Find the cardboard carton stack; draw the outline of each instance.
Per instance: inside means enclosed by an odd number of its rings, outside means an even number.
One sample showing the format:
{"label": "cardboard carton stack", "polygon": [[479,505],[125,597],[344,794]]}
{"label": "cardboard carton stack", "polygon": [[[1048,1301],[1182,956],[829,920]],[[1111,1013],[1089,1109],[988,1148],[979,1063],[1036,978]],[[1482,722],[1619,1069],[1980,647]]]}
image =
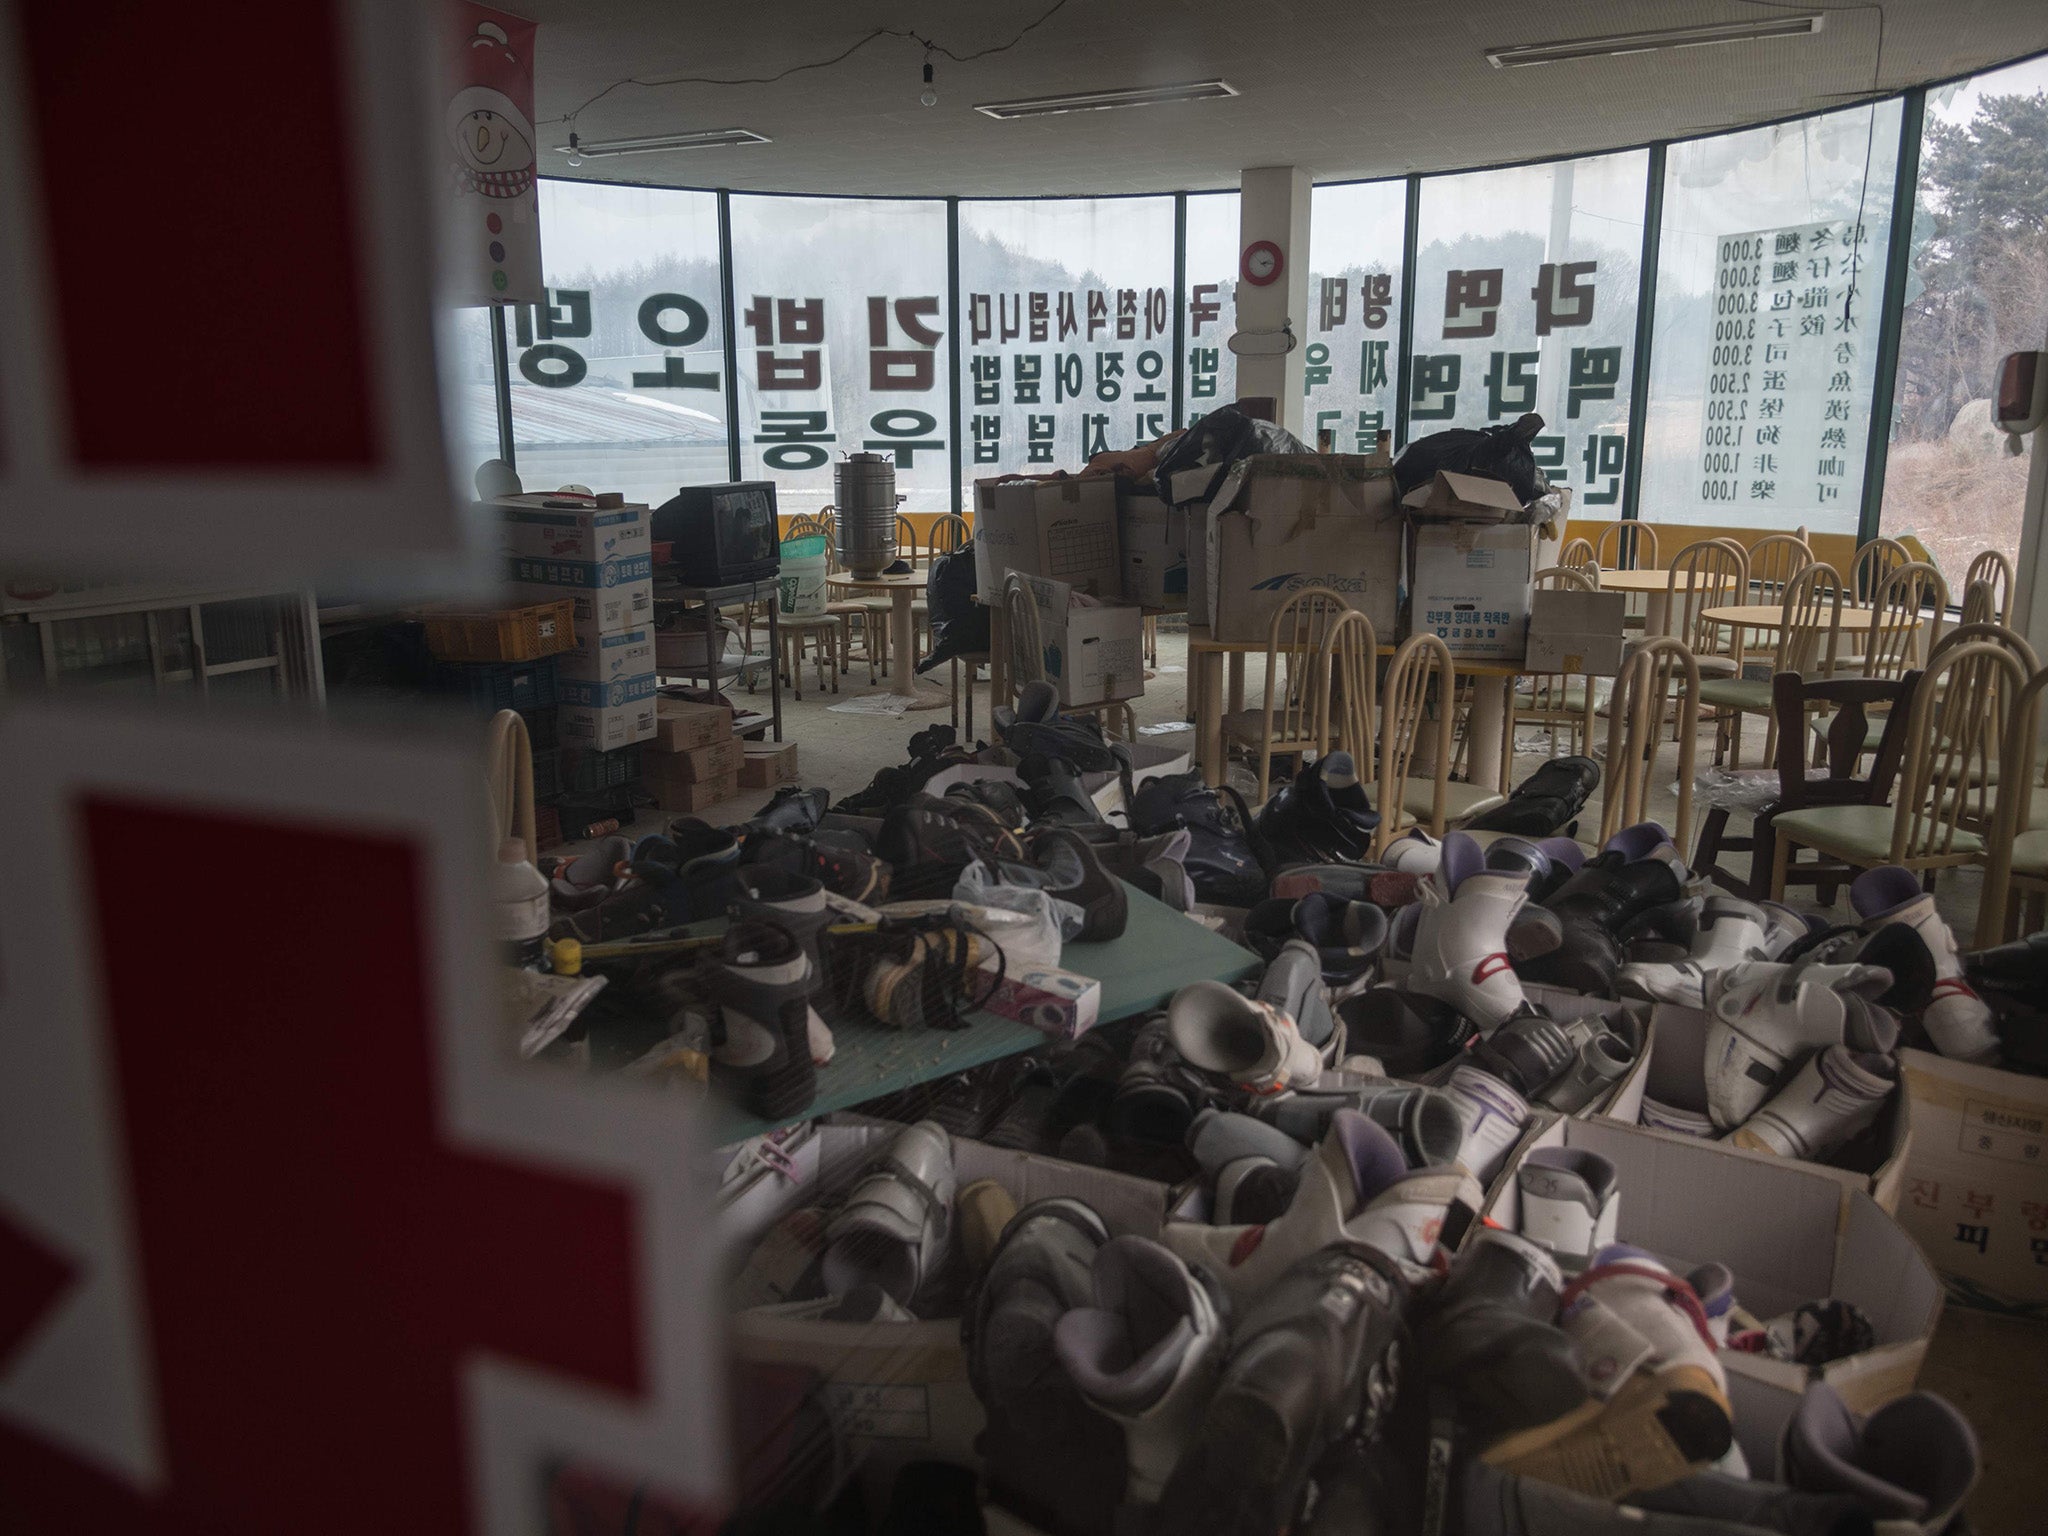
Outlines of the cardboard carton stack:
{"label": "cardboard carton stack", "polygon": [[642,757],[643,786],[663,811],[694,814],[735,797],[740,791],[744,746],[733,734],[731,710],[719,705],[659,697],[653,741]]}
{"label": "cardboard carton stack", "polygon": [[1308,586],[1327,586],[1368,617],[1380,637],[1392,638],[1398,615],[1398,578],[1403,527],[1391,465],[1382,456],[1254,455],[1233,464],[1208,505],[1207,554],[1203,580],[1208,593],[1207,614],[1213,637],[1226,642],[1264,642],[1274,614],[1294,594]]}
{"label": "cardboard carton stack", "polygon": [[1534,573],[1549,563],[1542,552],[1563,522],[1544,501],[1525,509],[1515,491],[1502,480],[1442,470],[1402,500],[1412,522],[1408,632],[1437,634],[1456,657],[1491,660],[1519,660],[1526,654]]}

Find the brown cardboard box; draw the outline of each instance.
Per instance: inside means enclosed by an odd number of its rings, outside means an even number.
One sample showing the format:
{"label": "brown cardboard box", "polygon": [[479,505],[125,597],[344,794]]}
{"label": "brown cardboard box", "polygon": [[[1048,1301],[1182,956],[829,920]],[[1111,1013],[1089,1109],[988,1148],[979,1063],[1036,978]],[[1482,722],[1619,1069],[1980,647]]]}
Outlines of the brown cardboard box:
{"label": "brown cardboard box", "polygon": [[1112,476],[1037,480],[977,480],[974,538],[978,590],[984,595],[999,596],[1007,569],[1063,582],[1094,597],[1114,598],[1121,590],[1123,576],[1119,551],[1116,483]]}
{"label": "brown cardboard box", "polygon": [[732,713],[724,707],[657,696],[655,745],[658,752],[672,754],[730,739],[732,735]]}
{"label": "brown cardboard box", "polygon": [[681,752],[648,754],[643,759],[643,777],[683,784],[702,783],[739,773],[742,762],[742,742],[729,738]]}
{"label": "brown cardboard box", "polygon": [[1564,673],[1615,676],[1624,657],[1624,616],[1627,599],[1624,593],[1612,592],[1542,589],[1532,593],[1525,663],[1531,672]]}
{"label": "brown cardboard box", "polygon": [[1036,604],[1044,673],[1057,689],[1061,706],[1072,709],[1142,696],[1145,688],[1143,657],[1143,611],[1136,604],[1108,601],[1091,606],[1074,602],[1077,589],[1058,581],[1032,576],[1024,581]]}
{"label": "brown cardboard box", "polygon": [[1327,586],[1368,617],[1382,643],[1395,636],[1404,522],[1396,498],[1392,469],[1376,459],[1353,455],[1256,455],[1235,464],[1211,504],[1205,581],[1210,591],[1209,620],[1213,637],[1223,642],[1267,642],[1274,613],[1294,594],[1308,586]]}
{"label": "brown cardboard box", "polygon": [[767,788],[799,781],[798,745],[795,741],[775,742],[742,742],[742,760],[740,770],[740,783],[743,788]]}
{"label": "brown cardboard box", "polygon": [[1530,525],[1427,522],[1412,531],[1411,633],[1432,633],[1444,641],[1454,658],[1520,660],[1525,653],[1539,530]]}
{"label": "brown cardboard box", "polygon": [[2048,1150],[2048,1079],[1965,1063],[1920,1050],[1901,1051],[1901,1071],[1916,1126],[1907,1156],[1898,1218],[1942,1276],[1951,1300],[1964,1306],[2048,1320]]}
{"label": "brown cardboard box", "polygon": [[672,779],[646,779],[643,785],[653,797],[657,806],[664,811],[692,813],[701,811],[735,798],[740,790],[738,770],[734,770],[718,778],[699,782],[684,782]]}
{"label": "brown cardboard box", "polygon": [[[1912,1390],[1944,1299],[1939,1280],[1912,1240],[1866,1193],[1827,1176],[1832,1170],[1595,1118],[1555,1120],[1516,1149],[1517,1163],[1534,1146],[1561,1145],[1597,1152],[1614,1163],[1619,1179],[1618,1240],[1647,1250],[1683,1274],[1706,1261],[1724,1262],[1734,1275],[1734,1293],[1741,1306],[1761,1319],[1781,1315],[1806,1302],[1831,1297],[1853,1303],[1869,1319],[1876,1337],[1872,1348],[1813,1368],[1760,1355],[1721,1351],[1737,1436],[1752,1466],[1770,1467],[1780,1434],[1813,1376],[1830,1383],[1854,1412],[1864,1415]],[[1519,1184],[1509,1177],[1490,1195],[1485,1215],[1511,1231],[1519,1226]]]}
{"label": "brown cardboard box", "polygon": [[1402,505],[1414,512],[1419,520],[1497,523],[1520,514],[1523,505],[1510,486],[1496,478],[1440,470],[1431,480],[1403,497]]}

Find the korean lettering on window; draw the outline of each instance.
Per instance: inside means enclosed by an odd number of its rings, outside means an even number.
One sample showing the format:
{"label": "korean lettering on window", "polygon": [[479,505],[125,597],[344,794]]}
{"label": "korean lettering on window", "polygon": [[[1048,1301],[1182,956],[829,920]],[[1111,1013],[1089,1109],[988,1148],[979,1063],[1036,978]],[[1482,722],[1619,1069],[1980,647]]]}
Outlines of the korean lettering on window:
{"label": "korean lettering on window", "polygon": [[1862,328],[1867,302],[1859,276],[1868,255],[1869,231],[1851,218],[1725,236],[1718,241],[1699,464],[1699,501],[1822,523],[1852,517],[1861,471],[1854,450],[1868,406]]}
{"label": "korean lettering on window", "polygon": [[[1026,466],[1049,466],[1155,438],[1167,431],[1171,342],[1171,296],[1165,287],[969,293],[966,305],[967,336],[966,371],[970,459],[974,465],[996,465],[1022,457]],[[1211,329],[1209,380],[1213,394],[1216,342]],[[1211,322],[1220,311],[1208,284],[1207,305]],[[1199,325],[1205,302],[1198,286],[1194,310]]]}
{"label": "korean lettering on window", "polygon": [[552,288],[544,304],[513,307],[515,365],[526,383],[546,389],[572,389],[590,378],[594,361],[605,384],[640,391],[667,389],[716,392],[723,390],[720,348],[710,342],[711,314],[702,301],[688,294],[664,291],[648,293],[637,302],[632,336],[619,338],[617,320],[611,321],[609,337],[598,337],[591,292],[586,289]]}

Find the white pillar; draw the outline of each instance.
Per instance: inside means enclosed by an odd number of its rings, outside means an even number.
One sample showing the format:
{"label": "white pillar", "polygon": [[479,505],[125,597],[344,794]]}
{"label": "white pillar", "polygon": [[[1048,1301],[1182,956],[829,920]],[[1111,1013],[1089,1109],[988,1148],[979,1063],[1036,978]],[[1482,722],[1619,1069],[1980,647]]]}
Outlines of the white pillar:
{"label": "white pillar", "polygon": [[[1304,433],[1304,351],[1308,338],[1308,301],[1311,179],[1308,171],[1291,167],[1246,168],[1241,175],[1240,269],[1235,290],[1236,330],[1249,347],[1291,325],[1297,343],[1290,352],[1239,352],[1236,359],[1238,396],[1272,396],[1276,401],[1275,421],[1313,446]],[[1244,254],[1259,242],[1270,242],[1280,252],[1280,275],[1264,286],[1246,279],[1243,267]]]}

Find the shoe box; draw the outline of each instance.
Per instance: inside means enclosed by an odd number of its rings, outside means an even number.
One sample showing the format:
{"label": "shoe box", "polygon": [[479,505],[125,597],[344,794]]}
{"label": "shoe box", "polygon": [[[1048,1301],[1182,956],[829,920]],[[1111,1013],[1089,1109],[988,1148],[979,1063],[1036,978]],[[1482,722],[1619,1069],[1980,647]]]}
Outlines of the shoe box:
{"label": "shoe box", "polygon": [[607,751],[655,738],[657,717],[654,631],[648,626],[610,630],[586,630],[579,625],[573,648],[559,656],[557,670],[561,735],[567,745]]}
{"label": "shoe box", "polygon": [[1083,478],[978,480],[975,484],[975,548],[978,591],[999,600],[1007,570],[1049,578],[1099,598],[1114,598],[1122,589],[1123,574],[1118,545],[1117,489],[1113,476]]}
{"label": "shoe box", "polygon": [[1189,584],[1189,558],[1188,511],[1170,504],[1153,490],[1133,487],[1120,482],[1117,488],[1118,538],[1123,570],[1122,596],[1124,600],[1160,610],[1185,602]]}
{"label": "shoe box", "polygon": [[2048,1118],[2048,1079],[1967,1063],[1910,1048],[1901,1052],[1902,1075],[1914,1122],[1896,1214],[1945,1281],[1950,1300],[1965,1306],[2048,1321]]}
{"label": "shoe box", "polygon": [[497,515],[506,578],[524,602],[543,602],[568,597],[575,601],[574,622],[579,635],[590,630],[609,633],[652,623],[652,562],[649,508],[643,503],[601,509],[547,505],[548,497],[531,496],[488,504]]}
{"label": "shoe box", "polygon": [[[1820,1168],[1602,1119],[1559,1119],[1515,1149],[1515,1165],[1537,1145],[1587,1148],[1613,1161],[1619,1176],[1618,1239],[1658,1256],[1681,1273],[1713,1260],[1730,1267],[1737,1303],[1760,1320],[1779,1316],[1809,1301],[1832,1297],[1852,1303],[1870,1319],[1877,1341],[1873,1349],[1814,1368],[1741,1352],[1721,1352],[1740,1444],[1751,1466],[1764,1471],[1775,1465],[1777,1441],[1813,1374],[1831,1383],[1854,1411],[1865,1414],[1912,1390],[1943,1305],[1942,1283],[1910,1235],[1866,1194]],[[1511,1231],[1519,1228],[1519,1187],[1511,1177],[1490,1193],[1486,1217]]]}
{"label": "shoe box", "polygon": [[[1189,752],[1142,741],[1131,744],[1133,787],[1154,777],[1186,772],[1190,765]],[[990,780],[1021,786],[1022,782],[1012,767],[1002,764],[966,763],[947,768],[926,781],[925,792],[941,796],[951,784]],[[1121,777],[1111,770],[1081,774],[1081,783],[1105,817],[1125,809]]]}
{"label": "shoe box", "polygon": [[[1705,1061],[1707,1016],[1703,1011],[1681,1005],[1659,1003],[1645,1073],[1632,1105],[1617,1099],[1603,1112],[1606,1117],[1635,1125],[1644,1099],[1704,1114],[1707,1106]],[[1897,1211],[1914,1141],[1914,1109],[1907,1091],[1896,1092],[1873,1126],[1839,1151],[1837,1163],[1799,1165],[1869,1193],[1883,1211]],[[1725,1146],[1730,1155],[1776,1162],[1770,1154]]]}
{"label": "shoe box", "polygon": [[1205,577],[1212,638],[1227,643],[1266,643],[1274,614],[1292,595],[1309,586],[1327,586],[1367,616],[1383,642],[1395,637],[1404,526],[1391,467],[1378,457],[1293,454],[1252,456],[1235,463],[1211,504]]}
{"label": "shoe box", "polygon": [[[980,1465],[974,1442],[986,1423],[983,1408],[969,1384],[959,1316],[898,1323],[851,1323],[788,1315],[804,1306],[756,1308],[733,1314],[726,1338],[738,1361],[806,1368],[816,1373],[819,1401],[847,1437],[871,1488],[885,1495],[895,1470],[907,1461],[936,1460],[971,1467]],[[763,1168],[723,1197],[718,1229],[727,1253],[736,1261],[782,1216],[852,1183],[903,1127],[851,1114],[818,1121],[809,1137],[786,1152],[786,1173]],[[956,1136],[952,1143],[958,1189],[984,1178],[995,1178],[1019,1205],[1054,1196],[1078,1196],[1099,1212],[1113,1231],[1157,1238],[1173,1208],[1168,1186],[1115,1172],[992,1147]]]}
{"label": "shoe box", "polygon": [[1023,581],[1036,606],[1043,675],[1057,690],[1062,708],[1074,709],[1140,697],[1144,694],[1143,611],[1138,605],[1117,601],[1085,602],[1078,587],[1049,577],[1028,574]]}
{"label": "shoe box", "polygon": [[656,750],[666,753],[682,752],[729,739],[733,736],[733,713],[724,706],[662,696],[656,700]]}
{"label": "shoe box", "polygon": [[742,759],[740,769],[741,788],[770,788],[788,783],[799,783],[801,778],[798,762],[798,743],[792,740],[780,742],[764,741],[742,743]]}

